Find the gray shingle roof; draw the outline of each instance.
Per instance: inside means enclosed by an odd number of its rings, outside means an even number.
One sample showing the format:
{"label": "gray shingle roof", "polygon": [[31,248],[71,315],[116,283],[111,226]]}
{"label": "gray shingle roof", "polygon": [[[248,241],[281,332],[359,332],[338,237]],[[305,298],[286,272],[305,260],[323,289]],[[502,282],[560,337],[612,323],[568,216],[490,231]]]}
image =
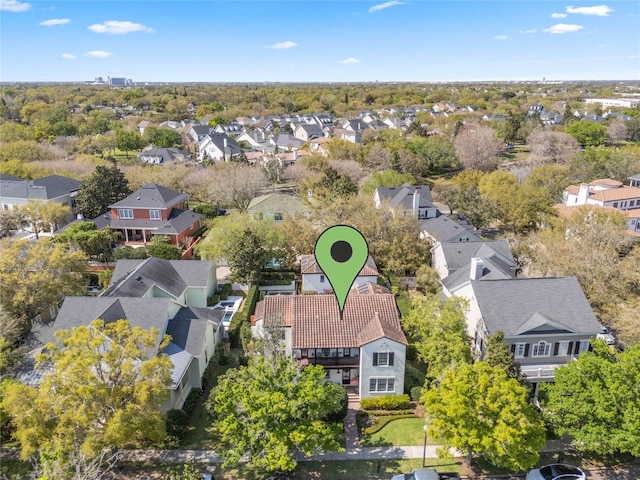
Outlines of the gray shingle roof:
{"label": "gray shingle roof", "polygon": [[148,150],[144,151],[137,154],[137,158],[148,157],[160,157],[163,163],[165,162],[172,161],[178,157],[182,157],[186,159],[190,157],[190,153],[180,149],[176,148],[155,148]]}
{"label": "gray shingle roof", "polygon": [[461,242],[441,243],[440,247],[443,252],[447,266],[450,272],[454,271],[468,264],[472,258],[488,258],[497,253],[504,258],[515,265],[513,257],[507,242],[503,240],[496,240],[497,241]]}
{"label": "gray shingle roof", "polygon": [[595,334],[600,333],[602,326],[595,316],[576,278],[571,276],[561,278],[538,278],[470,281],[486,327],[491,334],[502,330],[507,337],[522,333],[521,328],[531,317],[543,315],[550,320],[572,332]]}
{"label": "gray shingle roof", "polygon": [[399,187],[378,187],[376,190],[381,201],[382,200],[389,199],[391,206],[401,206],[410,211],[413,207],[413,197],[416,190],[418,190],[420,194],[420,199],[419,206],[422,208],[433,207],[433,201],[429,186],[424,185],[411,186],[407,184],[405,184]]}
{"label": "gray shingle roof", "polygon": [[439,242],[447,242],[462,233],[466,231],[473,236],[479,241],[480,239],[473,230],[464,225],[462,225],[446,216],[443,215],[438,217],[422,220],[420,222],[420,230],[425,231]]}
{"label": "gray shingle roof", "polygon": [[142,187],[124,199],[111,205],[110,208],[152,208],[165,209],[171,207],[177,203],[188,198],[188,195],[156,184],[147,184]]}
{"label": "gray shingle roof", "polygon": [[213,323],[215,331],[221,323],[224,312],[219,309],[214,309],[187,307],[181,309],[172,320],[169,321],[167,328],[166,333],[172,337],[172,342],[196,358],[201,355],[207,328],[211,328],[209,322]]}
{"label": "gray shingle roof", "polygon": [[27,199],[48,200],[57,198],[69,194],[78,190],[82,182],[69,178],[55,175],[29,181],[23,180],[11,180],[3,177],[0,187],[0,193],[1,197]]}
{"label": "gray shingle roof", "polygon": [[[506,268],[504,262],[500,262],[495,255],[491,257],[478,257],[483,259],[484,267],[480,280],[490,280],[509,279],[515,277],[515,268],[513,272]],[[442,283],[449,291],[460,285],[470,280],[471,264],[471,260],[468,263],[452,273],[442,280]]]}

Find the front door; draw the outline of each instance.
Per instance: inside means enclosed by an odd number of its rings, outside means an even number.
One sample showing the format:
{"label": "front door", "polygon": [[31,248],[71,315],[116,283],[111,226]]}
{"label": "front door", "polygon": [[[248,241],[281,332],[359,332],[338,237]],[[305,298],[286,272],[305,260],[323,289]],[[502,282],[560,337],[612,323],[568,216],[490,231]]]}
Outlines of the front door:
{"label": "front door", "polygon": [[346,368],[344,369],[342,369],[342,383],[343,385],[347,385],[350,384],[350,369]]}

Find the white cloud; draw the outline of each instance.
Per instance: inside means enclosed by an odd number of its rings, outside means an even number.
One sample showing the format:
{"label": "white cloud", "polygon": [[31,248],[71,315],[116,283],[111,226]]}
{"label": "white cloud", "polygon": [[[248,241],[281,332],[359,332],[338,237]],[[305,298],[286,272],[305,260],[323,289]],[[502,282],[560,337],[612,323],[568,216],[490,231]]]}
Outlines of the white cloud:
{"label": "white cloud", "polygon": [[584,26],[573,24],[564,24],[560,23],[546,29],[544,29],[544,32],[555,34],[562,34],[574,32],[581,30]]}
{"label": "white cloud", "polygon": [[568,15],[565,13],[552,13],[551,16],[551,18],[555,18],[557,19],[562,18],[566,18]]}
{"label": "white cloud", "polygon": [[70,23],[71,19],[59,19],[54,19],[46,20],[44,21],[39,23],[39,25],[44,26],[51,26],[62,25]]}
{"label": "white cloud", "polygon": [[566,9],[567,13],[588,15],[599,16],[609,16],[610,13],[615,11],[606,5],[597,5],[599,6],[582,7],[578,7],[568,6]]}
{"label": "white cloud", "polygon": [[384,3],[373,6],[367,11],[370,13],[374,13],[381,10],[395,6],[402,5],[406,3],[395,0],[393,0]]}
{"label": "white cloud", "polygon": [[141,31],[147,33],[153,33],[154,30],[142,24],[128,21],[115,21],[106,21],[101,24],[95,24],[88,27],[88,29],[96,33],[119,34],[124,34]]}
{"label": "white cloud", "polygon": [[267,46],[267,48],[276,49],[276,50],[293,48],[297,46],[296,42],[290,41],[283,41],[285,42],[281,42],[271,45]]}
{"label": "white cloud", "polygon": [[85,57],[94,58],[107,58],[113,55],[113,53],[105,51],[97,50],[92,50],[94,51],[89,51],[84,54]]}
{"label": "white cloud", "polygon": [[61,54],[60,58],[67,60],[75,60],[77,57],[75,55],[67,53],[62,53],[64,54]]}
{"label": "white cloud", "polygon": [[31,4],[25,2],[21,2],[17,0],[0,0],[0,10],[8,11],[18,13],[27,11],[31,9]]}
{"label": "white cloud", "polygon": [[503,41],[507,40],[508,36],[506,35],[497,35],[493,37],[495,38],[494,39],[499,41]]}
{"label": "white cloud", "polygon": [[344,64],[354,64],[361,63],[361,60],[351,57],[350,57],[343,60],[340,60],[339,63]]}
{"label": "white cloud", "polygon": [[536,33],[537,29],[531,29],[529,30],[522,30],[518,33],[523,34],[531,34]]}

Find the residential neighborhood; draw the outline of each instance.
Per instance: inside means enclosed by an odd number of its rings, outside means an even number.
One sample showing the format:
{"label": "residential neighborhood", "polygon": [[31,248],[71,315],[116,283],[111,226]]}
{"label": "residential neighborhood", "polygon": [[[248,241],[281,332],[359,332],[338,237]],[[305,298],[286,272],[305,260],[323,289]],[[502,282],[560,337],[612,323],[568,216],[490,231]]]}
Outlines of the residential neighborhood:
{"label": "residential neighborhood", "polygon": [[[220,110],[203,96],[210,86],[189,86],[182,110],[170,113],[134,99],[166,90],[170,102],[175,90],[114,78],[82,87],[89,95],[73,107],[50,105],[70,127],[69,135],[38,136],[47,119],[27,109],[4,109],[0,130],[9,148],[1,154],[0,359],[3,454],[42,459],[58,444],[62,462],[86,462],[119,450],[114,462],[138,452],[214,451],[220,478],[259,478],[233,469],[256,468],[260,475],[306,475],[318,456],[349,455],[367,448],[423,446],[422,465],[439,465],[435,445],[454,452],[457,460],[438,470],[468,477],[507,471],[519,476],[551,459],[548,445],[565,442],[552,453],[587,463],[593,451],[623,460],[639,455],[640,434],[629,419],[638,404],[627,388],[637,375],[640,239],[640,112],[636,105],[603,100],[600,85],[485,84],[459,86],[455,96],[433,87],[427,101],[395,105],[361,101],[346,84],[342,110],[309,108],[261,114],[237,107]],[[337,224],[356,228],[369,244],[365,264],[355,274],[342,312],[330,279],[314,252],[320,233]],[[420,467],[415,463],[391,464],[392,458],[378,460],[361,478],[381,478]],[[618,400],[615,420],[591,413],[611,396]],[[58,152],[44,160],[26,156],[25,146],[41,155]],[[628,97],[636,84],[611,87]],[[604,440],[594,439],[582,425],[596,429]],[[580,92],[587,100],[573,101],[567,92]],[[303,86],[294,93],[304,99],[309,87]],[[10,106],[17,94],[2,91]],[[99,467],[119,478],[102,459]],[[625,432],[626,437],[608,436],[610,430]],[[390,439],[398,427],[402,440]],[[607,370],[601,385],[593,380]],[[57,420],[44,422],[49,410]]]}

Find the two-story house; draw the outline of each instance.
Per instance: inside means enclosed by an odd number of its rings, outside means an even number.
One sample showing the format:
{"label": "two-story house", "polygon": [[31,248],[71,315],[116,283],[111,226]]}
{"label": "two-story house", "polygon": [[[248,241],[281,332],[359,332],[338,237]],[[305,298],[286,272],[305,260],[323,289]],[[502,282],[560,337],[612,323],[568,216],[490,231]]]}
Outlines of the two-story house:
{"label": "two-story house", "polygon": [[235,140],[231,138],[225,133],[221,133],[213,132],[203,137],[198,146],[198,160],[202,161],[206,158],[216,161],[230,161],[232,157],[240,154],[242,150]]}
{"label": "two-story house", "polygon": [[[302,292],[313,292],[321,294],[333,293],[332,287],[324,272],[318,264],[313,254],[309,254],[300,256],[302,283]],[[354,287],[361,286],[371,283],[376,284],[379,273],[376,265],[372,257],[368,256],[367,260],[364,266],[358,274],[353,284]]]}
{"label": "two-story house", "polygon": [[126,244],[144,244],[149,243],[153,235],[165,235],[169,237],[173,245],[180,245],[184,242],[186,237],[190,237],[202,227],[202,216],[187,208],[189,195],[155,184],[146,184],[124,199],[110,206],[111,212],[107,214],[108,228],[121,232]]}
{"label": "two-story house", "polygon": [[[144,260],[123,260],[118,262],[109,287],[99,297],[66,297],[54,324],[37,324],[32,332],[32,345],[41,347],[55,340],[55,332],[89,324],[98,319],[108,323],[122,319],[128,320],[130,324],[147,330],[153,327],[158,329],[158,339],[155,349],[150,354],[167,354],[173,365],[171,375],[172,382],[166,401],[161,407],[163,411],[181,407],[192,389],[202,387],[202,377],[206,368],[223,336],[223,310],[206,308],[207,297],[212,295],[216,288],[215,265],[206,261],[172,261],[156,258],[151,258]],[[30,384],[37,384],[39,378],[36,372],[24,369],[17,378]],[[161,352],[157,348],[165,335],[169,335],[171,340],[167,348]]]}
{"label": "two-story house", "polygon": [[323,365],[330,381],[344,386],[349,394],[357,395],[360,399],[380,395],[398,395],[403,393],[407,341],[401,327],[394,296],[390,294],[359,294],[353,289],[347,299],[342,320],[334,295],[319,295],[267,296],[257,305],[252,328],[253,335],[259,337],[275,332],[281,335],[283,348],[286,354],[294,357],[300,365]]}
{"label": "two-story house", "polygon": [[376,208],[380,208],[385,200],[393,210],[399,211],[404,215],[411,215],[420,220],[436,217],[440,215],[438,208],[434,206],[432,197],[429,186],[421,185],[413,186],[408,184],[404,184],[398,187],[379,187],[374,190],[374,203]]}
{"label": "two-story house", "polygon": [[277,222],[283,221],[287,216],[294,217],[301,215],[309,219],[311,213],[310,208],[304,204],[301,198],[295,195],[280,193],[272,193],[253,198],[247,208],[247,212],[253,220],[271,219]]}

